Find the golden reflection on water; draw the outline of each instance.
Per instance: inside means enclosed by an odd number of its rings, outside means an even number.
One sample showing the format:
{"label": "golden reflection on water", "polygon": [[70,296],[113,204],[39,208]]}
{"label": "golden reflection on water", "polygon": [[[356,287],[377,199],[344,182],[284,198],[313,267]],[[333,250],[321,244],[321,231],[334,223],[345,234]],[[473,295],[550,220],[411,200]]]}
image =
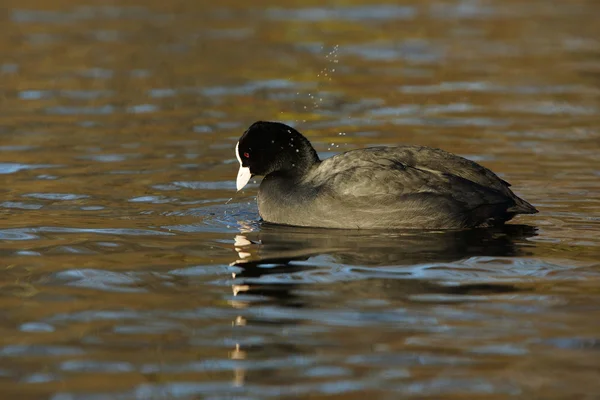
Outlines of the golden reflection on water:
{"label": "golden reflection on water", "polygon": [[[7,0],[0,15],[0,221],[0,310],[0,388],[5,398],[234,398],[423,398],[595,398],[600,389],[597,378],[600,310],[599,274],[600,216],[599,96],[600,58],[599,3],[582,0],[565,2],[444,0],[368,3],[361,0],[272,2],[142,1]],[[497,172],[542,212],[521,218],[506,230],[459,233],[346,233],[261,226],[258,222],[253,188],[236,194],[233,146],[247,125],[260,118],[293,122],[324,156],[353,148],[401,143],[435,146],[470,157]]]}

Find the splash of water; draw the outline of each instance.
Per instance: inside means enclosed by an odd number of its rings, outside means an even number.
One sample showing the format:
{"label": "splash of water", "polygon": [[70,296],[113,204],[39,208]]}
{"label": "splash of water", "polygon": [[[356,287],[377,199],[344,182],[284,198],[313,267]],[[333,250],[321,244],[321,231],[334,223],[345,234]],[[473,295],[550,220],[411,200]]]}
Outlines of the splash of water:
{"label": "splash of water", "polygon": [[[333,64],[338,64],[339,60],[338,59],[339,45],[335,44],[330,51],[326,53],[324,57],[328,64],[318,72],[316,76],[318,84],[321,84],[324,80],[327,82],[332,82],[332,75],[335,73],[336,69]],[[312,105],[311,109],[314,110],[318,109],[325,99],[317,93],[312,93],[308,92],[307,95],[311,101]],[[304,110],[309,111],[309,105],[304,105],[303,108]],[[301,92],[297,91],[296,94],[299,98],[301,96]],[[307,119],[304,119],[300,122],[305,123]],[[322,46],[320,50],[324,50],[324,46]]]}

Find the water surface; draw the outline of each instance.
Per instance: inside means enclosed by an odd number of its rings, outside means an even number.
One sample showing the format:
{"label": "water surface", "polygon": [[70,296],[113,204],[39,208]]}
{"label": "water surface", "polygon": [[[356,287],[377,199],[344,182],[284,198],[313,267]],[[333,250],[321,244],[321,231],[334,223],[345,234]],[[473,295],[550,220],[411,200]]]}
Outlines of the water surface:
{"label": "water surface", "polygon": [[[449,0],[390,3],[345,0],[328,3],[309,1],[208,2],[133,0],[124,2],[8,0],[0,17],[0,215],[0,391],[5,399],[235,399],[298,398],[567,399],[600,397],[600,53],[599,4],[593,1],[493,0]],[[512,183],[515,192],[537,206],[541,214],[520,217],[504,228],[453,232],[349,232],[261,226],[255,205],[256,185],[235,193],[236,160],[232,149],[246,126],[258,119],[281,120],[305,132],[323,157],[354,148],[402,143],[438,146],[484,164]]]}

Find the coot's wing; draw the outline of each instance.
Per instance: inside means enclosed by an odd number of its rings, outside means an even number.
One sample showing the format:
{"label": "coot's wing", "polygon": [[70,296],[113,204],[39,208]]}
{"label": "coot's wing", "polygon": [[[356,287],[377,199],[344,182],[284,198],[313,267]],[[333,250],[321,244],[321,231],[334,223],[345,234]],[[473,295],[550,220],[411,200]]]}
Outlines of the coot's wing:
{"label": "coot's wing", "polygon": [[514,202],[514,203],[508,211],[514,213],[525,213],[529,214],[538,212],[538,210],[529,203],[515,195],[510,189],[511,184],[500,178],[490,170],[468,159],[438,149],[419,146],[405,146],[394,149],[389,147],[387,151],[396,154],[395,159],[407,159],[413,163],[408,162],[408,165],[418,168],[441,172],[455,176],[477,184],[488,189],[492,189],[501,193]]}
{"label": "coot's wing", "polygon": [[511,185],[500,178],[490,170],[472,161],[440,149],[420,146],[401,146],[399,147],[376,147],[352,151],[344,153],[327,160],[339,165],[345,164],[350,160],[360,159],[367,162],[377,162],[378,159],[387,159],[392,162],[397,162],[407,166],[427,170],[448,173],[468,180],[482,186],[487,187],[503,192]]}
{"label": "coot's wing", "polygon": [[331,175],[322,187],[324,193],[353,202],[365,202],[365,204],[392,204],[397,203],[400,198],[406,199],[412,196],[417,196],[422,199],[427,195],[447,199],[459,203],[467,210],[476,208],[484,204],[511,204],[511,199],[498,191],[487,188],[458,176],[443,172],[421,169],[404,165],[393,161],[380,159],[365,165],[349,168]]}
{"label": "coot's wing", "polygon": [[360,198],[390,202],[397,201],[398,196],[430,194],[460,203],[468,210],[484,205],[505,204],[507,208],[514,208],[508,211],[516,213],[536,212],[535,208],[512,193],[508,183],[498,177],[490,170],[474,162],[438,149],[416,146],[405,146],[401,147],[379,147],[352,151],[338,155],[324,161],[309,177],[316,184],[321,184],[333,193],[360,201]]}

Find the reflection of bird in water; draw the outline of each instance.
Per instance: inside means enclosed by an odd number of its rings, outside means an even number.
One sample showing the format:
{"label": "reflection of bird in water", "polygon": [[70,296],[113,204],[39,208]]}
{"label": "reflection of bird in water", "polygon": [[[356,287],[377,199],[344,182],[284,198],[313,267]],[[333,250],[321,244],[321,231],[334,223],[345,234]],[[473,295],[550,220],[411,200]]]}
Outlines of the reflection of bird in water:
{"label": "reflection of bird in water", "polygon": [[[292,294],[295,289],[301,288],[301,274],[309,275],[315,270],[338,265],[348,268],[360,268],[365,278],[356,282],[361,291],[383,291],[406,295],[421,293],[466,294],[475,292],[493,293],[517,290],[510,285],[488,284],[468,284],[456,286],[447,286],[427,280],[414,280],[413,269],[406,267],[434,263],[449,263],[472,257],[513,257],[526,255],[529,242],[525,245],[525,239],[536,235],[536,228],[524,225],[508,225],[491,229],[475,229],[460,231],[422,232],[372,232],[288,227],[264,224],[259,231],[236,236],[236,250],[240,259],[231,264],[242,269],[236,275],[236,283],[245,285],[245,293],[262,295],[286,306],[301,307],[304,302],[298,295]],[[333,285],[343,284],[347,290],[353,278],[345,281],[342,274],[327,282]],[[376,268],[369,272],[369,267],[389,266],[383,274]],[[321,256],[312,263],[310,258]],[[407,279],[398,279],[404,273]],[[369,278],[369,285],[363,284]],[[392,274],[394,279],[387,279]]]}
{"label": "reflection of bird in water", "polygon": [[[427,319],[419,318],[419,313],[388,312],[397,305],[409,302],[444,302],[469,301],[470,296],[463,297],[459,295],[490,295],[524,290],[509,284],[467,283],[451,286],[427,279],[414,279],[410,272],[419,269],[419,265],[435,263],[448,263],[475,256],[523,256],[526,252],[525,239],[535,235],[536,229],[530,226],[508,225],[493,229],[480,229],[456,232],[416,233],[384,233],[326,230],[265,225],[258,231],[236,236],[235,247],[240,259],[231,264],[238,268],[234,275],[233,291],[235,300],[230,302],[233,307],[251,309],[261,305],[256,312],[237,317],[232,325],[245,328],[248,324],[255,329],[281,327],[304,326],[308,329],[316,329],[312,321],[333,321],[344,324],[371,324],[375,322],[403,324],[427,324]],[[231,358],[245,358],[247,354],[268,354],[271,358],[281,354],[304,354],[307,347],[290,342],[274,343],[245,346],[243,351],[238,343],[230,355]],[[246,380],[247,371],[240,367],[235,372],[233,384],[239,386]],[[340,315],[340,310],[347,309],[349,304],[369,303],[370,307],[363,313],[362,308]]]}
{"label": "reflection of bird in water", "polygon": [[396,265],[408,265],[435,262],[450,262],[473,256],[513,256],[522,255],[523,249],[518,246],[517,242],[535,235],[536,228],[525,225],[507,225],[502,227],[474,229],[458,231],[419,232],[374,232],[301,228],[264,224],[260,231],[247,233],[236,237],[236,249],[240,258],[235,264],[248,262],[259,263],[271,260],[285,260],[290,261],[320,255],[329,255],[337,263],[363,266]]}

